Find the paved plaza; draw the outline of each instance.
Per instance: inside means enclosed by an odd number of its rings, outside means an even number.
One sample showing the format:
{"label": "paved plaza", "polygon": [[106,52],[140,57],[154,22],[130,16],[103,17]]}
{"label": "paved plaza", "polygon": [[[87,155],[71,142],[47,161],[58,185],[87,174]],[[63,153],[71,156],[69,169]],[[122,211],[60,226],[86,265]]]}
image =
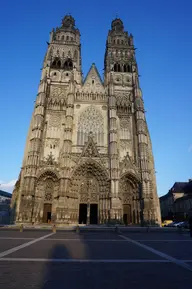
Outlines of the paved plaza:
{"label": "paved plaza", "polygon": [[70,231],[58,231],[54,233],[50,230],[25,230],[21,232],[18,230],[0,229],[0,288],[4,289],[13,288],[20,289],[25,288],[58,289],[63,288],[72,289],[76,289],[80,288],[85,289],[122,289],[126,288],[135,289],[141,288],[154,289],[192,289],[192,240],[187,233],[169,232],[134,232],[126,230],[119,233],[111,231],[82,231],[78,233]]}

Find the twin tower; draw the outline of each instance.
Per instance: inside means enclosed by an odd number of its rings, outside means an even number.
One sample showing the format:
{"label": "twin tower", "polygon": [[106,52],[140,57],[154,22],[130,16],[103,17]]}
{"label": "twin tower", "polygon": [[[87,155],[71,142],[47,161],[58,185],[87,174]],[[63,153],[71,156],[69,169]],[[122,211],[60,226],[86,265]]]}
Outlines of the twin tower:
{"label": "twin tower", "polygon": [[51,32],[47,51],[44,59],[41,78],[39,86],[34,110],[28,133],[21,171],[13,192],[12,202],[13,220],[17,223],[45,223],[50,222],[58,224],[102,224],[116,222],[127,224],[160,223],[160,217],[159,202],[157,194],[153,155],[150,137],[146,121],[143,100],[139,83],[133,36],[124,30],[123,22],[119,19],[113,20],[107,38],[104,65],[104,80],[101,79],[95,64],[92,65],[84,80],[82,74],[80,32],[75,26],[75,19],[67,14],[62,21],[62,25]]}

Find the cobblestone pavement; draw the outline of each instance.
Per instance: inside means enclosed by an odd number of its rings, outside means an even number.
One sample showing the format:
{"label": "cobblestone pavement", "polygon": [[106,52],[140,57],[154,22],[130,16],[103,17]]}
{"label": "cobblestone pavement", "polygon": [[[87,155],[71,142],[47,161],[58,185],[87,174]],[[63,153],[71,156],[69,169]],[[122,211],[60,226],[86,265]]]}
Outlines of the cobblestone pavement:
{"label": "cobblestone pavement", "polygon": [[169,232],[132,232],[126,231],[122,233],[109,232],[92,232],[86,231],[79,233],[63,231],[52,232],[47,230],[25,230],[21,233],[17,230],[0,229],[0,288],[4,289],[13,288],[18,289],[27,288],[56,289],[65,288],[76,289],[80,288],[87,289],[122,289],[126,288],[135,289],[145,288],[152,289],[192,289],[192,240],[187,233],[182,234]]}

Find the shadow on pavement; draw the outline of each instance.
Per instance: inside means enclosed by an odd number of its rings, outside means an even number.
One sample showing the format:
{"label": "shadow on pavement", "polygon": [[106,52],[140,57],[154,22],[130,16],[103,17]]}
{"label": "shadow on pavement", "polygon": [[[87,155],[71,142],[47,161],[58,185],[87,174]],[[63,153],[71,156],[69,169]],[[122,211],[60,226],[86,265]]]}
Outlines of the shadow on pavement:
{"label": "shadow on pavement", "polygon": [[62,242],[62,240],[57,242],[49,253],[49,257],[50,261],[45,263],[44,277],[41,284],[40,288],[44,289],[77,288],[88,288],[86,287],[80,287],[78,281],[76,278],[76,274],[82,274],[82,285],[84,284],[83,280],[83,276],[85,273],[81,263],[77,263],[65,262],[59,261],[59,259],[81,259],[90,258],[89,249],[87,245],[84,240],[83,235],[79,234],[75,234],[77,235],[77,240],[70,242]]}

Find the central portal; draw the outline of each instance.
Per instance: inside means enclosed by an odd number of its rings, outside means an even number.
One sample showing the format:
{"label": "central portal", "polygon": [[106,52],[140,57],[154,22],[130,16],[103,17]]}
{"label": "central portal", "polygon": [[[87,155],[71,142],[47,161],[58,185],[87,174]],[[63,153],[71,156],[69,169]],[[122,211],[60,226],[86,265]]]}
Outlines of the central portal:
{"label": "central portal", "polygon": [[90,204],[90,224],[97,224],[98,209],[98,205],[96,204]]}
{"label": "central portal", "polygon": [[80,204],[79,207],[79,224],[86,224],[87,222],[87,204]]}
{"label": "central portal", "polygon": [[97,224],[98,222],[98,204],[90,204],[90,206],[89,208],[87,204],[80,204],[79,207],[79,224],[85,224],[89,223],[88,221],[87,223],[88,219],[88,211],[90,207],[90,223],[91,224]]}

